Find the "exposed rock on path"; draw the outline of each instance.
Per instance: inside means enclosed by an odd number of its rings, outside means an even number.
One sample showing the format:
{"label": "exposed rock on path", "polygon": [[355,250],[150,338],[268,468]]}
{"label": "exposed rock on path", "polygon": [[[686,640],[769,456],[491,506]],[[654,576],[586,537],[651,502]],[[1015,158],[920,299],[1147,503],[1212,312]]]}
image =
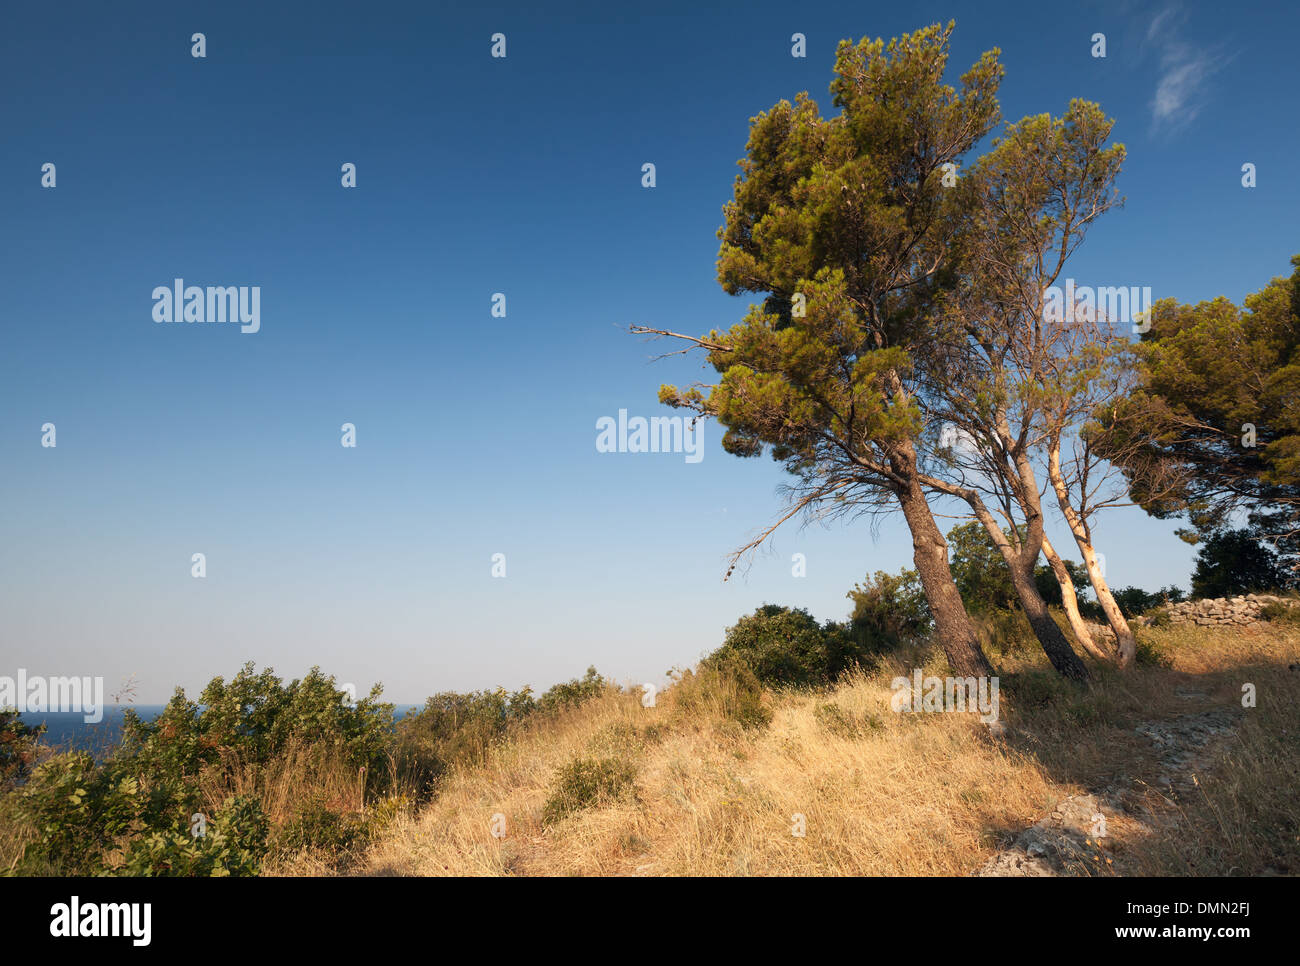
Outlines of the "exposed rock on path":
{"label": "exposed rock on path", "polygon": [[[1011,845],[987,861],[974,875],[981,876],[1051,876],[1080,874],[1089,868],[1111,868],[1111,860],[1104,845],[1106,823],[1118,817],[1149,828],[1154,818],[1129,797],[1134,779],[1122,779],[1104,788],[1087,794],[1072,795],[1058,802],[1051,813],[1019,834]],[[1181,715],[1171,719],[1142,722],[1133,730],[1152,742],[1158,752],[1158,772],[1148,784],[1165,794],[1194,787],[1194,776],[1205,764],[1209,745],[1233,734],[1240,712],[1232,709],[1220,709]],[[1195,700],[1206,697],[1202,692],[1179,692],[1177,696]]]}

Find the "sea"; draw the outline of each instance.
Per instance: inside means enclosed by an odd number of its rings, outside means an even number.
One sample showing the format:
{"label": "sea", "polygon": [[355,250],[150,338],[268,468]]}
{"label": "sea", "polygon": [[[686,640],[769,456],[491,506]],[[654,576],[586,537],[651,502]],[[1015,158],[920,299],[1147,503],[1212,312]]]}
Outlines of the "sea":
{"label": "sea", "polygon": [[[105,758],[120,742],[125,710],[134,710],[144,721],[151,721],[163,712],[165,705],[107,705],[103,711],[102,720],[94,723],[85,722],[83,712],[24,712],[19,717],[29,726],[46,725],[46,731],[41,740],[45,744],[63,751],[87,751],[97,759]],[[393,715],[397,719],[421,708],[422,704],[397,704]]]}

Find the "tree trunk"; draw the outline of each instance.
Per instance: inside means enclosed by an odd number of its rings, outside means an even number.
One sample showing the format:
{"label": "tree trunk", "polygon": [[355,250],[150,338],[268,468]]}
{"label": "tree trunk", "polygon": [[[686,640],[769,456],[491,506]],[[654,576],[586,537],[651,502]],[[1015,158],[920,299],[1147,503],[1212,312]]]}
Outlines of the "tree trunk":
{"label": "tree trunk", "polygon": [[1087,669],[1053,618],[1033,579],[1032,566],[1026,567],[1021,562],[1008,560],[1013,584],[1030,625],[1056,671],[1066,677],[1078,681],[1088,680],[1089,675]]}
{"label": "tree trunk", "polygon": [[1102,573],[1097,556],[1090,543],[1080,543],[1080,550],[1098,601],[1104,612],[1108,622],[1116,634],[1118,657],[1118,666],[1122,669],[1130,667],[1135,659],[1136,647],[1135,637],[1116,602]]}
{"label": "tree trunk", "polygon": [[1115,658],[1094,641],[1087,624],[1083,619],[1078,607],[1077,592],[1071,576],[1062,559],[1055,551],[1049,540],[1044,536],[1042,550],[1061,588],[1062,594],[1063,608],[1075,636],[1082,647],[1095,658],[1112,663]]}
{"label": "tree trunk", "polygon": [[939,641],[951,665],[961,677],[993,677],[993,669],[981,649],[950,570],[946,543],[934,518],[919,482],[914,479],[898,491],[899,501],[913,538],[915,564],[929,604]]}
{"label": "tree trunk", "polygon": [[1007,564],[1018,599],[1034,633],[1055,670],[1067,678],[1082,681],[1089,677],[1088,671],[1051,615],[1033,579],[1033,567],[1037,560],[1039,541],[1032,541],[1017,548],[1013,546],[979,496],[972,491],[967,491],[967,500]]}
{"label": "tree trunk", "polygon": [[[1005,410],[999,408],[996,418],[996,428],[1006,454],[1010,456],[1015,467],[1014,480],[1007,479],[1014,497],[1024,512],[1026,534],[1024,540],[1017,540],[1015,549],[1004,545],[1003,553],[1011,572],[1015,589],[1035,634],[1055,669],[1068,678],[1081,681],[1089,677],[1087,669],[1051,615],[1036,586],[1033,575],[1041,548],[1046,539],[1039,489],[1032,463],[1022,440],[1012,434]],[[992,523],[1000,536],[1001,530],[990,516],[985,527]]]}
{"label": "tree trunk", "polygon": [[1122,669],[1130,667],[1135,659],[1136,644],[1134,636],[1116,602],[1102,573],[1086,523],[1074,509],[1069,500],[1069,492],[1060,465],[1060,438],[1050,441],[1048,462],[1049,476],[1063,514],[1079,549],[1097,599],[1116,637],[1117,644],[1118,666]]}

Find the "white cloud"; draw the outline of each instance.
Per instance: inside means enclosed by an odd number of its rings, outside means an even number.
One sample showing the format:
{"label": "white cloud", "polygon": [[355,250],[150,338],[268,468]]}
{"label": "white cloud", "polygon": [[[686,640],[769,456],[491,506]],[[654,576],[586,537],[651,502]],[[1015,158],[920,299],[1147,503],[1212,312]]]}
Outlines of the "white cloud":
{"label": "white cloud", "polygon": [[1171,22],[1178,13],[1177,9],[1171,6],[1157,14],[1153,19],[1148,29],[1146,36],[1147,41],[1152,41],[1157,40],[1162,31],[1171,25]]}
{"label": "white cloud", "polygon": [[1159,50],[1160,74],[1151,104],[1153,130],[1171,130],[1183,127],[1195,119],[1204,104],[1209,80],[1226,60],[1220,53],[1196,47],[1175,36],[1183,17],[1178,7],[1169,6],[1153,17],[1145,39]]}

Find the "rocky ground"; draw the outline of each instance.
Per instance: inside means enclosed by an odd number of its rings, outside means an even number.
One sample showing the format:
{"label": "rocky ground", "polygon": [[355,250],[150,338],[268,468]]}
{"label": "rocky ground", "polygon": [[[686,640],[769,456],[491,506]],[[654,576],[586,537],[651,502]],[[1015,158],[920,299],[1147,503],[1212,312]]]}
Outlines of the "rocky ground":
{"label": "rocky ground", "polygon": [[[1233,735],[1240,712],[1230,708],[1194,712],[1163,720],[1141,722],[1134,731],[1151,742],[1156,764],[1153,772],[1143,776],[1124,776],[1103,788],[1065,798],[1050,813],[1018,836],[1012,844],[989,860],[974,874],[981,876],[1051,876],[1125,873],[1122,856],[1112,852],[1110,840],[1114,826],[1122,826],[1127,836],[1139,837],[1157,822],[1170,820],[1154,814],[1150,807],[1152,793],[1172,805],[1179,796],[1193,790],[1214,746]],[[1191,702],[1206,699],[1205,693],[1189,690],[1176,693]]]}

